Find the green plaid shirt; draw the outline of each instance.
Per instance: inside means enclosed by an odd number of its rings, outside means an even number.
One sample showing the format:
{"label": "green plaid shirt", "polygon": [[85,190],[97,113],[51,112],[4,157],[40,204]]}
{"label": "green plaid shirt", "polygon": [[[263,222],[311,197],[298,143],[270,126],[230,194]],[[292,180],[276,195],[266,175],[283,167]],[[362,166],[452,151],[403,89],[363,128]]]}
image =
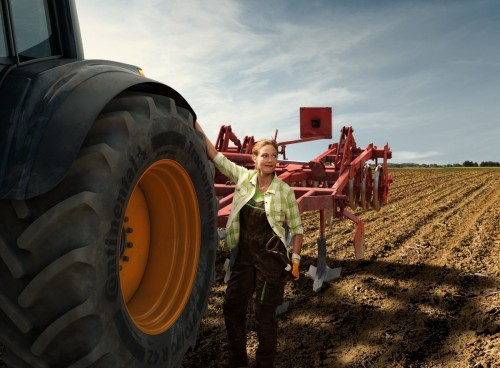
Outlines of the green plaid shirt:
{"label": "green plaid shirt", "polygon": [[[240,221],[239,214],[244,205],[254,196],[257,185],[257,171],[247,169],[232,162],[219,152],[213,160],[215,166],[219,170],[234,183],[236,183],[236,188],[232,202],[232,205],[226,228],[225,248],[232,249],[238,245],[240,229]],[[275,176],[272,181],[264,196],[265,204],[265,210],[269,223],[275,234],[278,235],[285,245],[288,245],[286,239],[286,232],[284,226],[285,222],[290,230],[290,235],[303,234],[303,230],[300,214],[295,196],[293,190],[282,180]]]}

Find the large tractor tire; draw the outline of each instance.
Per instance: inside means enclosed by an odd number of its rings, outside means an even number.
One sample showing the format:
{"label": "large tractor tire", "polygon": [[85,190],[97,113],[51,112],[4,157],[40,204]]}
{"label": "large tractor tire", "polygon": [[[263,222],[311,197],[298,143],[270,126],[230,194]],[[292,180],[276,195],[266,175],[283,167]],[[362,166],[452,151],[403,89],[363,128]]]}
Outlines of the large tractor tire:
{"label": "large tractor tire", "polygon": [[[217,240],[216,230],[216,202],[213,184],[214,169],[206,158],[204,141],[194,129],[191,115],[166,97],[135,93],[124,93],[110,102],[94,123],[67,175],[57,187],[42,196],[24,201],[0,200],[0,340],[6,349],[1,357],[11,368],[40,367],[121,367],[179,367],[186,349],[194,345],[200,321],[206,311],[214,269]],[[59,146],[72,142],[53,142]]]}

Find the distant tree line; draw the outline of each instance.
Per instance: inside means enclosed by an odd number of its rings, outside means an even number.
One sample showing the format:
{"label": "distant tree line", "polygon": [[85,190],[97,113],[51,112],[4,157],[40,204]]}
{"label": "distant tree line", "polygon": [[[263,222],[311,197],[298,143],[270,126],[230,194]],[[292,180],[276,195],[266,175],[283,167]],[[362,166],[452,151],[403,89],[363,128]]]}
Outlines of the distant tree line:
{"label": "distant tree line", "polygon": [[498,162],[488,161],[484,161],[479,164],[479,166],[477,162],[467,161],[463,161],[465,162],[461,165],[464,167],[499,167],[500,165],[500,163]]}
{"label": "distant tree line", "polygon": [[476,162],[466,160],[461,164],[457,163],[440,165],[436,164],[427,164],[405,163],[398,164],[396,163],[388,163],[389,167],[399,168],[412,167],[433,168],[448,167],[500,167],[500,162],[484,161],[479,164]]}

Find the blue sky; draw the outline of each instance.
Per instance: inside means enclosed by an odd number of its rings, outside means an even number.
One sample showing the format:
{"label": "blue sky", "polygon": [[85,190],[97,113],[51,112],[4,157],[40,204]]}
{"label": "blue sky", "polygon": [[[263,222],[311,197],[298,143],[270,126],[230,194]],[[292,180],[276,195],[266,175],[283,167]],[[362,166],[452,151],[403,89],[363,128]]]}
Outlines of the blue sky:
{"label": "blue sky", "polygon": [[[143,67],[147,76],[172,87],[181,93],[195,110],[208,135],[215,141],[220,126],[230,124],[237,136],[254,135],[256,139],[273,136],[278,128],[278,142],[299,138],[299,107],[304,106],[329,106],[333,108],[333,141],[337,141],[342,125],[352,126],[359,147],[372,143],[381,148],[387,141],[394,153],[391,162],[435,163],[439,164],[490,161],[500,161],[500,2],[496,0],[402,1],[256,0],[112,0],[108,1],[76,0],[86,58],[115,60]],[[321,140],[287,147],[289,159],[310,160],[325,151],[331,141]]]}

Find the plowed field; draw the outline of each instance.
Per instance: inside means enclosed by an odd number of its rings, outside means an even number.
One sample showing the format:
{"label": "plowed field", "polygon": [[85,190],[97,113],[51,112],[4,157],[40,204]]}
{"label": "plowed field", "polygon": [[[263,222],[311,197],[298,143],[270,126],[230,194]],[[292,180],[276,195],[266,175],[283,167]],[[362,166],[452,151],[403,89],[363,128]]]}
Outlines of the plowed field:
{"label": "plowed field", "polygon": [[[347,220],[335,221],[327,227],[327,262],[329,267],[342,267],[342,277],[323,285],[321,292],[312,291],[312,281],[306,273],[310,265],[316,265],[318,228],[318,213],[307,213],[302,216],[306,232],[302,256],[301,279],[287,282],[285,299],[290,302],[289,310],[280,317],[277,367],[302,368],[316,367],[411,368],[437,367],[450,368],[500,368],[500,169],[395,169],[391,171],[394,180],[390,195],[390,202],[378,212],[356,212],[365,222],[367,251],[363,260],[354,260],[352,241],[354,226]],[[202,322],[196,347],[186,355],[183,364],[184,368],[217,367],[227,351],[222,305],[225,288],[223,266],[227,253],[221,250],[218,255],[216,279],[210,297],[208,314]],[[249,308],[248,354],[253,367],[257,342],[252,323],[252,309]]]}
{"label": "plowed field", "polygon": [[[291,280],[287,283],[285,298],[291,303],[288,311],[280,317],[277,367],[409,367],[500,367],[500,169],[470,169],[395,169],[391,171],[394,181],[391,190],[389,203],[379,211],[356,212],[365,222],[367,251],[363,260],[355,261],[352,244],[354,227],[349,220],[335,221],[327,228],[327,264],[331,267],[342,267],[342,277],[323,285],[321,292],[312,291],[312,280],[305,274],[310,265],[316,265],[318,228],[318,213],[303,214],[306,233],[302,255],[301,278],[297,283]],[[197,345],[184,359],[184,367],[217,367],[227,350],[222,305],[225,287],[222,266],[227,254],[221,251],[218,258],[217,274],[209,302],[209,312],[202,322]],[[249,323],[248,353],[253,367],[257,342],[252,323]],[[250,322],[252,312],[249,307]]]}

